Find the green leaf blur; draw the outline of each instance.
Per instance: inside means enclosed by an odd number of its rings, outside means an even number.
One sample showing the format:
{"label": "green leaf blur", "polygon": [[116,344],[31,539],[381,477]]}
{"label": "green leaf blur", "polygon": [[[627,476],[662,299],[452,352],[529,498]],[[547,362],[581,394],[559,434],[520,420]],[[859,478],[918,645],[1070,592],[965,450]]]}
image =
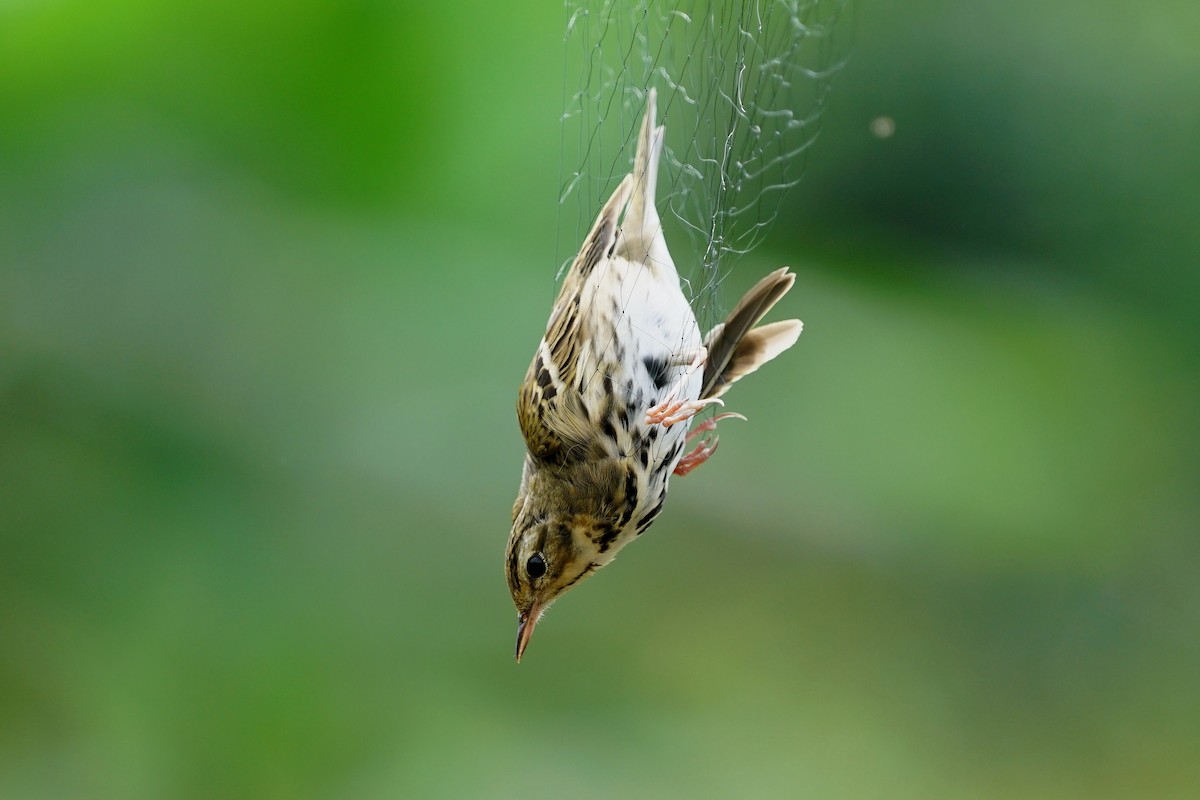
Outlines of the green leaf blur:
{"label": "green leaf blur", "polygon": [[[714,461],[674,486],[666,514],[612,569],[554,607],[518,668],[511,659],[516,624],[500,564],[522,451],[512,405],[554,294],[564,13],[557,3],[181,2],[0,3],[0,796],[16,798],[425,797],[1185,798],[1200,792],[1200,539],[1199,147],[1200,7],[1182,2],[865,3],[844,21],[854,43],[807,167],[767,245],[736,265],[724,301],[785,262],[800,275],[783,311],[807,323],[797,347],[728,395],[750,422],[728,424]],[[894,119],[894,136],[871,135],[880,117]]]}

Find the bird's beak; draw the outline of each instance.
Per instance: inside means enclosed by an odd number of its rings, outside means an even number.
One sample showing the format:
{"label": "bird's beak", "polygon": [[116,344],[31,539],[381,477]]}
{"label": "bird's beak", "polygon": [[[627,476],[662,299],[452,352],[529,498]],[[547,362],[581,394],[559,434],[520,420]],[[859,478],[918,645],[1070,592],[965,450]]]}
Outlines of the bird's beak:
{"label": "bird's beak", "polygon": [[517,663],[519,663],[531,637],[535,626],[542,613],[543,609],[541,605],[534,603],[527,612],[520,612],[515,654]]}

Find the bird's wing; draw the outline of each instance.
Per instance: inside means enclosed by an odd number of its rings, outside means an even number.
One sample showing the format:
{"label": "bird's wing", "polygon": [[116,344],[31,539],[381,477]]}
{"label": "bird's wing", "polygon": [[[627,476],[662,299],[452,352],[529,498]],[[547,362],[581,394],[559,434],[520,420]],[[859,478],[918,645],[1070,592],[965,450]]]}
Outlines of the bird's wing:
{"label": "bird's wing", "polygon": [[570,269],[552,311],[545,334],[520,388],[517,407],[519,423],[531,455],[541,460],[563,464],[583,457],[596,434],[582,395],[580,364],[587,332],[584,327],[587,310],[581,307],[584,288],[590,275],[611,257],[618,231],[617,226],[619,215],[629,202],[634,179],[631,174],[624,179],[602,209]]}

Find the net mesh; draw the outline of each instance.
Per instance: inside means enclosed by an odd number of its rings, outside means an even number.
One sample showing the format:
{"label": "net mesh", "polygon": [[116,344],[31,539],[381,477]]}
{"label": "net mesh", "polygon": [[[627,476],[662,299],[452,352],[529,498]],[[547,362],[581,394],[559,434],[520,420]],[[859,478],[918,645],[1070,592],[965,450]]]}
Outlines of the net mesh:
{"label": "net mesh", "polygon": [[707,330],[723,314],[717,289],[738,258],[758,245],[777,215],[785,192],[799,181],[842,57],[833,33],[847,0],[567,0],[558,256],[565,270],[599,208],[630,169],[648,87],[658,87],[660,124],[666,124],[665,165],[658,182],[658,205],[674,260],[688,290],[701,327]]}

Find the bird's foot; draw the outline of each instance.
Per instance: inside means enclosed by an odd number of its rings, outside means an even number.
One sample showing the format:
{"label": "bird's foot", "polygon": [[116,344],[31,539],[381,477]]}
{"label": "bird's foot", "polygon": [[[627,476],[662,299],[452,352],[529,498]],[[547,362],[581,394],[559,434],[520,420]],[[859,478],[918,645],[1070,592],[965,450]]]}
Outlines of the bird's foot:
{"label": "bird's foot", "polygon": [[[674,474],[680,476],[686,475],[702,464],[715,453],[719,442],[719,437],[715,436],[710,437],[705,436],[695,448],[680,459],[674,470]],[[743,415],[733,412],[727,412],[718,415],[704,422],[688,433],[687,438],[688,443],[699,436],[715,429],[718,422],[723,419],[729,418],[746,419]]]}
{"label": "bird's foot", "polygon": [[685,401],[665,400],[647,411],[645,421],[647,425],[661,424],[666,427],[688,420],[704,408],[712,404],[723,405],[723,401],[717,398],[704,399],[706,400]]}
{"label": "bird's foot", "polygon": [[678,396],[684,392],[689,381],[704,365],[707,355],[707,349],[702,346],[695,350],[678,357],[684,360],[689,355],[693,356],[689,361],[679,360],[679,364],[685,364],[689,367],[664,398],[646,412],[645,423],[649,425],[661,424],[667,427],[689,419],[705,407],[711,404],[724,405],[723,401],[717,398],[712,398],[701,400],[677,400]]}

